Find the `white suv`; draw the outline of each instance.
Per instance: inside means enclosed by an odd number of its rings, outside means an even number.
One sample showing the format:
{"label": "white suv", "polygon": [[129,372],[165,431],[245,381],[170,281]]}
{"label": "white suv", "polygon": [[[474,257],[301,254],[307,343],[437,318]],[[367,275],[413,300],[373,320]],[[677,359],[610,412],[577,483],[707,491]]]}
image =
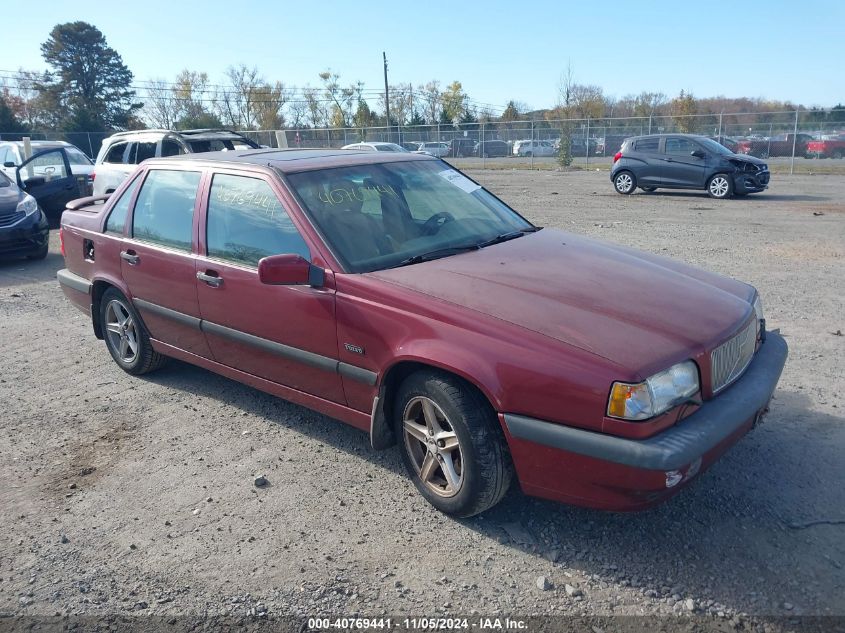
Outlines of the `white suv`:
{"label": "white suv", "polygon": [[102,144],[95,163],[93,195],[102,195],[112,193],[139,164],[148,158],[174,156],[180,154],[260,148],[258,144],[235,131],[213,129],[175,131],[165,130],[142,130],[117,133],[105,139]]}
{"label": "white suv", "polygon": [[519,140],[514,143],[513,148],[513,155],[518,156],[554,156],[556,152],[552,143],[548,141],[534,140]]}

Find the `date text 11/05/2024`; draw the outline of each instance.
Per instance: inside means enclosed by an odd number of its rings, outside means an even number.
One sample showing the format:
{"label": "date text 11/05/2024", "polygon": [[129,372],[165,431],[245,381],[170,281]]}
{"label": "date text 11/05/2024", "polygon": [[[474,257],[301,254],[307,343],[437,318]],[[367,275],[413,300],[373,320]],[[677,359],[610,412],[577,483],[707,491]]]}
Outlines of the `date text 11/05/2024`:
{"label": "date text 11/05/2024", "polygon": [[335,629],[354,630],[468,630],[472,629],[483,630],[527,630],[529,624],[523,619],[506,617],[448,618],[415,617],[403,618],[353,618],[340,617],[336,618],[308,618],[308,629],[314,631]]}

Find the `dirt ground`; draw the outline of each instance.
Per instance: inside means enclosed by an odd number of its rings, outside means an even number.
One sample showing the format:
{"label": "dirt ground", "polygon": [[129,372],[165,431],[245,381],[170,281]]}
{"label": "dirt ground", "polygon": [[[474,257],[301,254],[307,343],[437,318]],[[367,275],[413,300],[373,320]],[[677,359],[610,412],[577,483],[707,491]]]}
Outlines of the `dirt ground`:
{"label": "dirt ground", "polygon": [[[122,373],[92,333],[89,321],[63,298],[54,274],[63,265],[55,233],[45,262],[0,262],[0,614],[319,615],[694,614],[728,628],[755,628],[756,616],[845,615],[845,410],[845,305],[845,176],[775,176],[768,193],[729,201],[713,201],[701,193],[614,194],[606,172],[471,171],[471,175],[535,222],[677,258],[750,282],[761,291],[769,328],[781,328],[791,354],[767,419],[681,495],[651,511],[635,514],[602,513],[526,498],[515,488],[499,506],[481,517],[458,521],[439,514],[424,502],[404,475],[397,451],[373,452],[364,434],[327,418],[180,362],[141,379]],[[261,473],[271,485],[257,490],[252,481]]]}

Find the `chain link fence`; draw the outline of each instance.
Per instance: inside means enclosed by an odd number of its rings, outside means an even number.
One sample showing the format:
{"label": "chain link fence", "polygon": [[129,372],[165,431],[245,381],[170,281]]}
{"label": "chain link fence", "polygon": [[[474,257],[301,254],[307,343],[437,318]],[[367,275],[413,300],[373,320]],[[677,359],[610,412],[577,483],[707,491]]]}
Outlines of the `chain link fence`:
{"label": "chain link fence", "polygon": [[[252,130],[240,132],[265,147],[337,148],[364,142],[388,142],[398,144],[410,151],[424,151],[441,156],[460,167],[531,169],[557,169],[561,167],[560,144],[569,141],[570,168],[591,169],[609,168],[614,155],[627,137],[661,133],[688,133],[705,135],[718,141],[736,153],[753,155],[768,160],[772,169],[792,173],[845,173],[845,121],[828,121],[824,112],[813,111],[730,113],[681,116],[658,116],[591,119],[565,119],[406,126],[338,128],[308,128],[277,130]],[[66,133],[43,131],[30,134],[32,140],[66,140],[94,158],[106,134],[80,132]],[[22,135],[0,133],[0,140],[17,140]]]}

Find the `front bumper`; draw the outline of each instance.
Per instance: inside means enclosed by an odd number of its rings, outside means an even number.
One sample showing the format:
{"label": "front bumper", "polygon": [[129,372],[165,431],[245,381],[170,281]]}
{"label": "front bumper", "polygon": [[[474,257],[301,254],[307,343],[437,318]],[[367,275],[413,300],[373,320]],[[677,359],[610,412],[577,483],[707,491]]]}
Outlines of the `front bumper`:
{"label": "front bumper", "polygon": [[44,248],[49,239],[49,225],[43,213],[40,211],[9,227],[0,228],[0,257],[14,257],[23,256],[35,253]]}
{"label": "front bumper", "polygon": [[744,171],[739,171],[734,174],[734,192],[739,193],[755,193],[767,189],[770,179],[770,172],[766,170],[755,172],[748,172]]}
{"label": "front bumper", "polygon": [[511,414],[501,416],[507,432],[514,462],[522,488],[528,494],[584,506],[613,510],[635,510],[649,507],[673,495],[697,474],[702,472],[752,428],[766,410],[787,358],[787,344],[778,333],[770,332],[746,371],[734,384],[716,397],[704,403],[697,411],[666,431],[644,440],[632,440]]}

